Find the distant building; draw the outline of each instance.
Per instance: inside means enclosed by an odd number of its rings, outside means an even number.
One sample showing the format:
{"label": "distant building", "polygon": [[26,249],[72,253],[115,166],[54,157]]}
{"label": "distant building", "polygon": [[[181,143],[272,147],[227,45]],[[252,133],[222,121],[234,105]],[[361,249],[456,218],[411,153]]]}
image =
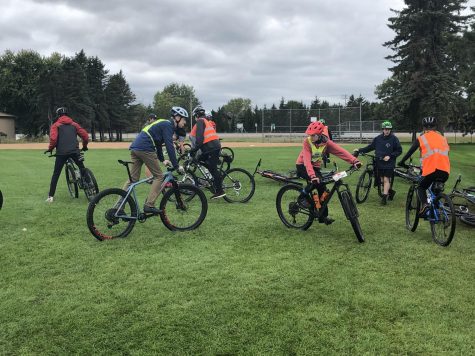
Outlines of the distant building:
{"label": "distant building", "polygon": [[15,119],[16,117],[12,115],[0,112],[0,140],[2,139],[15,140]]}

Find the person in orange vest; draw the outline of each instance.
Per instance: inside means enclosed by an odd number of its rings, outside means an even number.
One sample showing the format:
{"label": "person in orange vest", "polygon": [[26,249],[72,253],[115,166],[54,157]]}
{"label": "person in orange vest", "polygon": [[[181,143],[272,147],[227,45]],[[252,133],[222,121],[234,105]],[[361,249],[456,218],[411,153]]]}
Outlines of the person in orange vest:
{"label": "person in orange vest", "polygon": [[199,149],[201,152],[199,159],[209,171],[213,178],[214,193],[210,199],[216,199],[224,197],[226,194],[223,189],[222,184],[222,177],[218,169],[218,164],[221,148],[221,146],[219,138],[214,127],[209,120],[206,119],[206,113],[204,108],[200,106],[197,106],[192,113],[196,121],[189,135],[193,146],[192,150],[190,150],[190,154],[195,155]]}
{"label": "person in orange vest", "polygon": [[420,150],[422,171],[422,179],[420,180],[417,193],[421,203],[421,207],[420,214],[424,214],[428,207],[426,191],[434,181],[446,182],[450,173],[449,146],[445,137],[436,131],[437,121],[435,117],[424,117],[422,121],[423,133],[418,139],[414,141],[411,147],[398,164],[400,167],[407,167],[405,161],[418,149]]}
{"label": "person in orange vest", "polygon": [[215,130],[216,130],[216,123],[213,119],[213,117],[211,113],[209,112],[205,114],[207,115],[205,116],[207,120],[208,120]]}
{"label": "person in orange vest", "polygon": [[[324,130],[324,124],[318,121],[310,123],[305,133],[307,136],[303,141],[303,146],[296,162],[297,176],[306,179],[308,184],[303,190],[301,198],[306,194],[309,194],[314,187],[316,188],[320,197],[324,196],[324,192],[326,192],[326,187],[324,183],[321,183],[322,176],[320,170],[322,162],[322,156],[325,154],[333,154],[358,168],[361,166],[361,162],[350,153],[337,144],[330,140],[323,134]],[[328,225],[334,222],[334,219],[328,217],[328,208],[321,212],[319,219],[319,223],[324,223]],[[300,199],[303,203],[308,202],[304,199]]]}

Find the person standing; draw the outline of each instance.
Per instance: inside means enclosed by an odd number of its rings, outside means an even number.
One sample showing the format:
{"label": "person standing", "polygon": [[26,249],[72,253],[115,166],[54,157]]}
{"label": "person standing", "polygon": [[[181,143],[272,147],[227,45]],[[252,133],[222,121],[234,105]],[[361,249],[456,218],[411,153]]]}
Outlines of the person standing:
{"label": "person standing", "polygon": [[382,128],[383,132],[380,135],[376,136],[368,146],[354,150],[354,155],[357,157],[359,153],[367,153],[375,150],[376,170],[375,179],[380,180],[383,184],[383,195],[381,199],[381,204],[386,205],[388,200],[392,200],[395,194],[395,191],[390,189],[391,187],[391,182],[394,178],[394,170],[396,163],[396,158],[402,154],[402,148],[399,140],[392,132],[392,126],[391,122],[386,120],[382,124]]}
{"label": "person standing", "polygon": [[64,107],[59,107],[56,111],[56,118],[55,122],[50,129],[50,136],[48,149],[44,153],[50,153],[56,148],[56,156],[54,169],[50,184],[49,194],[46,202],[51,203],[53,202],[58,180],[62,170],[68,158],[72,158],[79,168],[82,176],[84,175],[85,167],[83,162],[84,158],[80,153],[77,137],[78,135],[82,140],[82,150],[86,152],[89,139],[88,132],[70,117],[68,115],[68,110]]}

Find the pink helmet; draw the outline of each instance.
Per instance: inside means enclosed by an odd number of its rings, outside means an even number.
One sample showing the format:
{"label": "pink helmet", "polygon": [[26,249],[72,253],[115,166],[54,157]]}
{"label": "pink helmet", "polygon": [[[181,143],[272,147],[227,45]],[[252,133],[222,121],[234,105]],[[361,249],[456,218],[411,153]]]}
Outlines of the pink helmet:
{"label": "pink helmet", "polygon": [[317,134],[320,135],[323,133],[324,129],[324,124],[318,121],[316,122],[314,122],[310,123],[305,132],[305,134],[309,135],[313,135]]}

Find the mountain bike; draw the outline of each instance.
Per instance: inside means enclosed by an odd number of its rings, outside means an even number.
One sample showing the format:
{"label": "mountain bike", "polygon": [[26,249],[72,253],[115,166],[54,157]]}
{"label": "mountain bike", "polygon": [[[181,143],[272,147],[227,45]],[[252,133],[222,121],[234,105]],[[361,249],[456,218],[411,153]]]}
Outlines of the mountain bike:
{"label": "mountain bike", "polygon": [[[420,216],[421,202],[418,196],[417,191],[421,176],[418,176],[413,179],[407,194],[405,212],[406,228],[414,233],[418,227],[419,219],[422,218],[430,223],[432,238],[434,242],[441,246],[448,246],[452,241],[455,233],[456,221],[455,208],[449,196],[443,193],[445,183],[437,181],[431,184],[427,191],[427,197],[429,206],[427,210]],[[412,167],[420,169],[417,165]]]}
{"label": "mountain bike", "polygon": [[396,177],[402,178],[405,182],[411,183],[420,176],[421,172],[420,166],[416,166],[412,164],[412,158],[411,156],[409,165],[406,167],[397,167],[394,169],[394,173]]}
{"label": "mountain bike", "polygon": [[316,188],[312,188],[312,191],[308,194],[303,194],[303,185],[298,183],[292,183],[285,185],[278,191],[276,199],[277,214],[286,227],[307,230],[312,224],[314,220],[319,218],[322,213],[327,207],[336,191],[346,217],[350,222],[357,239],[361,243],[365,241],[358,218],[359,213],[348,185],[341,180],[358,169],[352,166],[348,169],[337,173],[335,169],[327,173],[322,174],[322,183],[329,184],[333,184],[331,190],[327,192],[326,197],[319,197]]}
{"label": "mountain bike", "polygon": [[[79,167],[75,163],[73,159],[69,157],[66,162],[64,167],[66,180],[67,185],[69,193],[72,198],[78,198],[79,194],[79,189],[83,190],[88,200],[91,201],[94,196],[99,192],[99,188],[95,177],[92,171],[88,168],[84,168],[84,174],[81,174]],[[79,160],[84,161],[84,154],[81,150]],[[51,154],[47,157],[55,157],[57,154]]]}
{"label": "mountain bike", "polygon": [[475,226],[475,187],[464,188],[461,190],[456,188],[460,183],[463,176],[459,175],[449,196],[454,206],[455,211],[455,215],[464,223],[471,226]]}
{"label": "mountain bike", "polygon": [[[116,188],[111,188],[104,190],[97,194],[89,204],[87,212],[87,224],[90,231],[98,240],[121,238],[126,237],[132,230],[137,221],[142,223],[156,214],[142,212],[134,189],[139,185],[153,179],[153,177],[149,177],[130,184],[127,190]],[[160,191],[164,193],[159,206],[161,222],[171,231],[186,231],[195,229],[201,225],[207,214],[208,204],[204,193],[197,187],[187,184],[179,184],[170,170],[165,173]],[[129,165],[133,162],[118,160],[118,162],[126,167],[129,179],[132,182]],[[167,189],[167,183],[171,183],[171,188]]]}
{"label": "mountain bike", "polygon": [[[225,193],[224,199],[228,202],[237,202],[244,203],[249,201],[252,197],[255,191],[255,181],[253,176],[247,171],[241,168],[233,168],[226,170],[221,167],[218,172],[222,175],[222,186]],[[192,184],[200,188],[207,189],[214,193],[213,177],[206,166],[206,163],[201,161],[190,154],[188,154],[184,160],[183,166],[185,173],[181,178],[181,182]]]}
{"label": "mountain bike", "polygon": [[[365,168],[359,178],[356,188],[356,203],[362,203],[366,201],[369,195],[373,180],[374,178],[374,187],[377,187],[379,197],[383,196],[384,189],[384,185],[378,173],[376,166],[377,159],[382,160],[382,158],[378,158],[374,155],[362,152],[358,154],[364,156],[370,157],[371,161],[367,163]],[[393,176],[390,180],[389,200],[392,200],[394,196],[394,191],[392,190],[393,182]]]}

